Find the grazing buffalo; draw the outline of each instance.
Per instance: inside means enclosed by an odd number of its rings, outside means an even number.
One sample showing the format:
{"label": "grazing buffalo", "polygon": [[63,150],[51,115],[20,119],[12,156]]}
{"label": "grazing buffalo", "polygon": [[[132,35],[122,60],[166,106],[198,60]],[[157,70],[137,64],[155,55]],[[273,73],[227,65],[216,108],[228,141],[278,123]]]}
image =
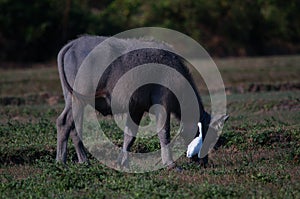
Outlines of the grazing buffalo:
{"label": "grazing buffalo", "polygon": [[[147,41],[135,39],[115,39],[111,42],[107,51],[119,50],[121,48],[134,48],[134,46],[145,46],[145,48],[137,50],[130,51],[114,60],[104,72],[97,85],[96,92],[92,94],[83,94],[73,88],[76,76],[82,63],[92,50],[107,39],[107,37],[93,36],[83,36],[72,41],[62,48],[58,55],[58,68],[62,86],[65,102],[65,107],[62,113],[57,119],[57,150],[56,161],[66,163],[67,155],[67,145],[68,137],[71,136],[80,163],[88,161],[83,143],[81,139],[81,128],[75,128],[74,120],[82,122],[83,111],[77,111],[73,115],[72,99],[77,99],[81,102],[76,109],[81,110],[94,99],[95,104],[95,109],[105,116],[112,114],[111,102],[111,98],[114,87],[119,79],[128,71],[140,65],[151,63],[166,65],[174,69],[179,73],[187,80],[194,91],[199,106],[194,108],[199,110],[199,118],[196,119],[202,123],[202,131],[204,139],[209,127],[215,128],[227,118],[221,117],[211,125],[213,119],[204,109],[202,102],[191,75],[182,58],[170,51],[166,50],[170,46],[153,41]],[[170,135],[170,115],[173,114],[176,118],[181,119],[181,110],[180,104],[174,93],[170,89],[158,84],[147,84],[137,89],[130,98],[130,102],[126,101],[122,101],[122,95],[117,102],[120,106],[118,112],[122,113],[122,108],[129,103],[129,109],[131,118],[128,122],[124,131],[123,157],[119,163],[125,167],[128,163],[126,154],[130,149],[134,142],[138,126],[144,113],[149,111],[152,106],[158,104],[164,107],[166,114],[166,120],[163,120],[159,112],[155,113],[157,124],[163,126],[157,132],[159,137],[162,150],[162,163],[170,167],[174,166],[174,162],[169,148],[167,147],[171,140]],[[161,73],[159,78],[166,82],[171,81],[172,77],[167,74]],[[173,79],[172,82],[174,88],[182,89],[181,82]],[[183,128],[190,125],[190,131],[197,129],[197,121],[192,124],[183,124]],[[194,138],[195,134],[191,132],[191,135],[186,135],[187,144]],[[126,91],[126,86],[132,82],[127,82],[122,89]],[[136,125],[131,125],[132,120]],[[207,162],[207,156],[203,159]]]}

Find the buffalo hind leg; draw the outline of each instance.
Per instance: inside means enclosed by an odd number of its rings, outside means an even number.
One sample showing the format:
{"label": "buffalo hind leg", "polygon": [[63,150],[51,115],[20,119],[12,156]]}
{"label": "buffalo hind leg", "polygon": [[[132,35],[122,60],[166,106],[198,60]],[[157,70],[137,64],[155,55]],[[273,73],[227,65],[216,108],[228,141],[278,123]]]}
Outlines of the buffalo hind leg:
{"label": "buffalo hind leg", "polygon": [[71,107],[70,107],[66,105],[65,109],[63,111],[56,121],[57,131],[57,146],[56,161],[59,162],[64,163],[65,165],[67,158],[67,144],[68,140],[72,127],[72,119]]}
{"label": "buffalo hind leg", "polygon": [[129,115],[128,113],[127,117],[126,124],[124,131],[124,138],[123,147],[121,152],[118,158],[118,163],[121,167],[129,169],[129,153],[130,149],[134,142],[136,138],[136,134],[137,134],[140,122],[142,118],[144,112],[140,111],[134,111]]}
{"label": "buffalo hind leg", "polygon": [[[70,134],[76,151],[78,159],[78,162],[81,163],[88,162],[87,156],[86,153],[82,140],[82,131],[83,113],[83,109],[84,107],[80,102],[76,101],[79,103],[74,103],[73,106],[73,115],[75,118],[73,117],[73,127]],[[74,121],[75,123],[76,121],[76,127],[75,125]]]}
{"label": "buffalo hind leg", "polygon": [[[75,147],[79,162],[86,162],[87,158],[81,138],[78,134],[76,130],[74,121],[72,113],[72,104],[70,98],[68,98],[64,109],[60,116],[58,117],[56,121],[57,131],[57,149],[56,160],[57,162],[61,162],[65,164],[67,159],[67,144],[69,136],[71,135],[72,140]],[[76,122],[78,122],[79,131],[81,130],[82,120],[82,107],[80,106],[76,108],[77,115],[76,118]]]}

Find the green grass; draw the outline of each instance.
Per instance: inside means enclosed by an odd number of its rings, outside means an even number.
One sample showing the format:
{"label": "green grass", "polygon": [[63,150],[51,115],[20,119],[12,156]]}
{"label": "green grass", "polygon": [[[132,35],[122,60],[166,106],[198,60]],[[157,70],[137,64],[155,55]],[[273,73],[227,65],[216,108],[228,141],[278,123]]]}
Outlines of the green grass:
{"label": "green grass", "polygon": [[[182,172],[166,169],[140,174],[133,174],[116,171],[103,165],[89,154],[91,165],[77,164],[75,151],[70,140],[67,167],[55,163],[56,143],[56,133],[55,120],[62,110],[64,106],[56,68],[30,68],[32,69],[1,70],[0,95],[0,198],[35,198],[39,197],[56,198],[254,198],[300,198],[300,91],[296,89],[276,90],[264,90],[260,92],[231,92],[228,96],[228,111],[230,118],[226,124],[220,139],[210,156],[208,168],[204,168],[182,156],[176,162],[183,168]],[[249,84],[257,81],[274,85],[290,82],[299,83],[298,77],[294,74],[299,74],[299,56],[287,57],[219,60],[220,69],[227,87]],[[122,133],[111,118],[100,117],[101,126],[106,134],[118,146],[122,146]],[[138,139],[133,148],[133,152],[154,151],[160,147],[157,137]],[[209,106],[209,96],[203,96],[204,103]],[[173,121],[172,126],[178,129],[178,123]],[[147,124],[150,118],[144,118],[143,124]]]}

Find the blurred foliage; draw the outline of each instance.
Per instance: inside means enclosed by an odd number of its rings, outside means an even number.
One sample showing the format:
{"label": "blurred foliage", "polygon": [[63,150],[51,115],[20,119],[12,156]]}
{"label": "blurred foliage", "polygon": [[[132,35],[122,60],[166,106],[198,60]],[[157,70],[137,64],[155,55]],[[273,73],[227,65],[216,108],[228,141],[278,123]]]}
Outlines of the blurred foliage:
{"label": "blurred foliage", "polygon": [[262,55],[300,53],[300,0],[285,1],[279,0],[216,0],[212,1],[202,0],[151,0],[147,1],[137,0],[28,0],[0,0],[0,60],[23,61],[41,61],[54,58],[62,45],[82,34],[112,35],[127,29],[145,26],[159,26],[174,29],[189,35],[199,42],[214,56],[229,56]]}

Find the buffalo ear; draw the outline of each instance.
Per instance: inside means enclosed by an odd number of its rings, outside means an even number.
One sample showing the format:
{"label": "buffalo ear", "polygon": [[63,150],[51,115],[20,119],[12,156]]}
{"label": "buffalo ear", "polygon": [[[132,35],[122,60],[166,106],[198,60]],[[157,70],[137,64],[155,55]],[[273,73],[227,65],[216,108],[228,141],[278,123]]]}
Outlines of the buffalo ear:
{"label": "buffalo ear", "polygon": [[223,127],[224,123],[228,120],[229,116],[230,115],[216,115],[215,117],[214,115],[211,121],[210,126],[211,127],[215,129],[219,130]]}

